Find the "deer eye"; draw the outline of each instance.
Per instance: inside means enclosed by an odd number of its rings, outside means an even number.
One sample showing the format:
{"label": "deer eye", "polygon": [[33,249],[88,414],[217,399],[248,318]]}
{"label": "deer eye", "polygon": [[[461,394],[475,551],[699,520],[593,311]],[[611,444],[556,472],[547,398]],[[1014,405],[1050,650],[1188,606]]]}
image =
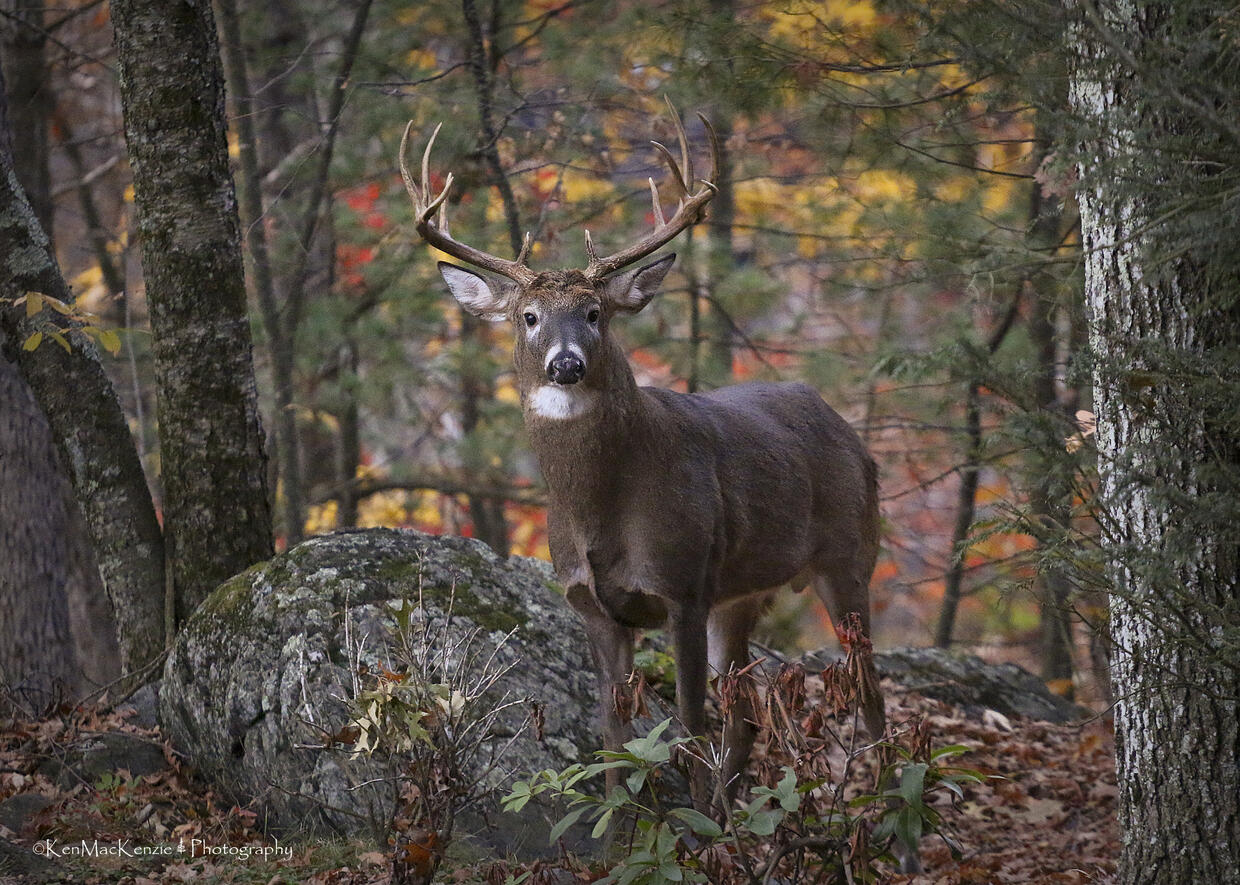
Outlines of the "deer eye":
{"label": "deer eye", "polygon": [[534,327],[538,322],[537,316],[531,312],[525,312],[523,317],[528,327]]}
{"label": "deer eye", "polygon": [[600,315],[599,308],[595,307],[590,309],[587,315],[587,321],[592,324],[594,324],[598,322]]}

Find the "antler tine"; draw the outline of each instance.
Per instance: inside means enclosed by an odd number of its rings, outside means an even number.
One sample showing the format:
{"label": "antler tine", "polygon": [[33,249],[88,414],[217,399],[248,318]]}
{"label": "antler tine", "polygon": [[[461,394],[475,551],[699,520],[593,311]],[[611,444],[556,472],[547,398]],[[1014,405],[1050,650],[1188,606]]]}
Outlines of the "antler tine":
{"label": "antler tine", "polygon": [[[658,189],[653,180],[649,182],[655,223],[654,229],[633,245],[612,255],[600,258],[596,253],[590,234],[586,231],[586,250],[589,262],[585,270],[586,277],[597,280],[622,268],[652,253],[670,241],[682,231],[698,221],[704,208],[718,190],[716,183],[719,172],[719,146],[716,133],[702,115],[711,144],[712,156],[712,172],[709,180],[694,181],[689,157],[688,140],[678,114],[669,99],[668,104],[672,111],[682,155],[679,163],[668,148],[657,142],[651,142],[666,164],[679,192],[678,205],[673,215],[666,220],[660,204]],[[689,189],[701,185],[695,192]]]}
{"label": "antler tine", "polygon": [[668,148],[656,141],[650,142],[661,155],[671,173],[680,196],[687,196],[689,192],[688,188],[692,182],[685,177],[680,166]]}
{"label": "antler tine", "polygon": [[399,167],[404,184],[414,203],[416,209],[421,202],[421,196],[418,189],[413,180],[408,167],[407,158],[407,146],[413,122],[411,119],[406,126],[401,141],[399,151]]}
{"label": "antler tine", "polygon": [[679,113],[669,96],[665,95],[665,101],[669,109],[675,128],[681,156],[680,168],[686,187],[692,186],[694,179],[692,161],[688,146],[687,136]]}
{"label": "antler tine", "polygon": [[652,204],[652,209],[656,224],[656,228],[662,226],[666,223],[664,217],[661,206],[658,190],[653,178],[648,178],[648,182],[651,194]]}
{"label": "antler tine", "polygon": [[703,179],[702,183],[713,189],[717,190],[716,183],[719,177],[721,148],[716,131],[706,116],[700,112],[696,112],[708,135],[711,148],[711,156],[712,166],[709,181]]}
{"label": "antler tine", "polygon": [[516,261],[510,261],[484,252],[454,239],[449,232],[446,202],[455,176],[448,172],[442,190],[432,199],[429,162],[431,151],[442,124],[436,125],[423,154],[421,168],[421,186],[415,183],[407,161],[407,147],[412,124],[411,120],[406,127],[400,144],[399,165],[404,183],[413,203],[416,230],[427,243],[454,258],[509,278],[523,285],[528,284],[537,274],[525,264],[531,247],[531,239],[528,233]]}
{"label": "antler tine", "polygon": [[429,196],[430,190],[430,184],[429,161],[433,146],[442,127],[442,121],[435,126],[435,127],[423,153],[421,167],[421,173],[422,191]]}

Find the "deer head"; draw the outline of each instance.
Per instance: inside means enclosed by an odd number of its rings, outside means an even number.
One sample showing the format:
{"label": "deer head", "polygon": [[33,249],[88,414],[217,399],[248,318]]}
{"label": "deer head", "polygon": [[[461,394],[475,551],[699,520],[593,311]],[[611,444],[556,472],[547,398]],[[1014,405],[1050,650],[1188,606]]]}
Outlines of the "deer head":
{"label": "deer head", "polygon": [[535,412],[546,417],[575,418],[591,400],[590,392],[604,385],[609,365],[615,358],[608,335],[609,322],[617,315],[637,313],[651,301],[676,256],[672,254],[630,269],[698,220],[716,190],[719,161],[718,139],[706,118],[699,114],[711,140],[713,163],[711,177],[695,182],[684,128],[673,108],[680,150],[679,162],[663,144],[651,142],[669,167],[679,201],[670,219],[663,214],[659,192],[652,178],[649,182],[655,227],[635,244],[603,258],[597,254],[589,232],[584,232],[588,264],[583,270],[533,271],[527,264],[531,241],[528,234],[516,260],[501,259],[455,240],[449,231],[445,204],[454,179],[450,173],[437,196],[430,189],[429,156],[440,127],[436,127],[423,154],[420,184],[415,182],[405,160],[411,123],[405,131],[400,150],[402,176],[413,203],[417,230],[427,242],[456,259],[505,278],[504,282],[493,281],[451,263],[441,262],[439,268],[455,298],[471,314],[490,321],[508,320],[514,326],[514,359],[520,388]]}

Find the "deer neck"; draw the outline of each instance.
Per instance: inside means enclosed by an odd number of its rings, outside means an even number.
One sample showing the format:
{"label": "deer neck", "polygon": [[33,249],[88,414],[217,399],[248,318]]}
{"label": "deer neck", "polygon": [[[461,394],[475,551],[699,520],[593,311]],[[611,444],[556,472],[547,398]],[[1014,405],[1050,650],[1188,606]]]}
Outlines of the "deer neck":
{"label": "deer neck", "polygon": [[642,448],[633,442],[640,438],[647,421],[644,401],[627,361],[617,345],[610,343],[603,357],[582,382],[567,388],[558,388],[539,381],[522,386],[525,422],[532,446],[547,484],[553,506],[574,509],[574,502],[587,502],[614,497],[616,482],[632,453]]}

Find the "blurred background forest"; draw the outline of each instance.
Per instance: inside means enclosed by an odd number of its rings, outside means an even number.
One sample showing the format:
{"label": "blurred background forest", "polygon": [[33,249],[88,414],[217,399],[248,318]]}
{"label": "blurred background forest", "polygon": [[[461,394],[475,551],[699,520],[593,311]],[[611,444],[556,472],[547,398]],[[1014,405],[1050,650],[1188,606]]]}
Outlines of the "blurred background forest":
{"label": "blurred background forest", "polygon": [[[354,0],[217,0],[216,17],[227,78],[230,144],[244,234],[258,385],[267,439],[278,549],[341,526],[398,526],[475,536],[510,554],[547,557],[540,477],[523,439],[507,331],[466,317],[445,290],[429,248],[418,242],[396,163],[401,131],[412,118],[416,151],[442,121],[433,171],[454,174],[455,234],[497,255],[515,254],[525,230],[533,233],[535,269],[584,265],[583,229],[609,248],[651,224],[646,178],[664,175],[649,141],[674,139],[666,98],[684,113],[693,150],[704,162],[706,139],[693,111],[710,118],[725,145],[720,190],[706,221],[673,245],[680,257],[660,299],[620,329],[640,382],[692,391],[750,379],[807,380],[857,427],[880,463],[885,539],[872,589],[879,645],[952,644],[1038,669],[1057,691],[1096,701],[1105,696],[1105,652],[1096,629],[1106,613],[1086,583],[1096,554],[1087,372],[1073,363],[1084,344],[1081,261],[1070,164],[1052,152],[1056,123],[1036,109],[1065,88],[1048,22],[1016,5],[839,0],[610,2],[606,0]],[[5,70],[18,171],[81,309],[97,315],[105,359],[159,506],[160,453],[154,426],[151,348],[108,7],[97,0],[8,0],[2,17]],[[757,638],[783,648],[821,646],[831,632],[818,604],[800,596],[783,601]]]}

